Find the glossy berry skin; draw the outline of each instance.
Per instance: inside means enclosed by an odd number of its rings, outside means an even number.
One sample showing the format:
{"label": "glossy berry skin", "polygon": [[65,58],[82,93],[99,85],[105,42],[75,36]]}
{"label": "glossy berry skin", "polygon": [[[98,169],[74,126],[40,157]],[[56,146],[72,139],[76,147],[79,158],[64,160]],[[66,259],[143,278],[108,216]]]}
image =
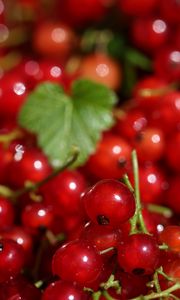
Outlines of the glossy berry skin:
{"label": "glossy berry skin", "polygon": [[170,168],[175,171],[178,172],[180,171],[180,136],[180,131],[173,133],[169,139],[167,140],[166,145],[165,157]]}
{"label": "glossy berry skin", "polygon": [[[122,233],[120,229],[115,229],[108,225],[105,226],[97,225],[93,223],[90,222],[86,224],[82,231],[81,235],[81,239],[87,240],[89,242],[96,247],[98,251],[102,251],[112,247],[116,248],[118,244],[122,237]],[[111,255],[115,252],[111,251],[113,252],[109,252]]]}
{"label": "glossy berry skin", "polygon": [[0,230],[4,229],[13,225],[15,216],[14,208],[12,204],[8,199],[1,197],[0,198]]}
{"label": "glossy berry skin", "polygon": [[162,102],[162,98],[167,92],[167,81],[162,79],[155,76],[149,76],[139,80],[135,85],[133,89],[133,95],[135,99],[135,103],[136,101],[139,107],[143,109],[148,109],[148,111],[153,109],[160,103],[161,106]]}
{"label": "glossy berry skin", "polygon": [[162,200],[162,196],[163,192],[167,190],[168,184],[163,173],[161,169],[156,166],[155,164],[151,164],[151,165],[140,166],[139,170],[140,186],[140,190],[141,198],[143,203],[153,203],[160,204]]}
{"label": "glossy berry skin", "polygon": [[124,184],[118,181],[112,179],[102,180],[98,182],[90,189],[84,194],[83,201],[86,212],[91,221],[97,224],[102,225],[109,225],[117,227],[120,224],[125,222],[130,219],[133,215],[135,211],[135,202],[133,194],[129,190]]}
{"label": "glossy berry skin", "polygon": [[94,247],[86,241],[80,240],[74,240],[64,245],[58,249],[55,253],[53,257],[52,264],[52,268],[53,274],[58,275],[62,280],[66,280],[71,282],[75,282],[83,286],[96,279],[100,275],[103,265],[103,263],[100,255],[97,251],[95,247]]}
{"label": "glossy berry skin", "polygon": [[8,73],[4,75],[0,82],[1,89],[0,98],[0,106],[1,108],[0,113],[1,117],[11,118],[16,119],[21,107],[25,101],[28,94],[28,88],[22,77],[15,72],[12,71],[11,73]]}
{"label": "glossy berry skin", "polygon": [[160,3],[160,12],[163,17],[169,22],[176,25],[177,24],[178,26],[179,22],[180,9],[180,5],[179,1],[175,0],[169,0],[165,1],[161,0]]}
{"label": "glossy berry skin", "polygon": [[42,203],[35,203],[35,202],[26,206],[25,206],[22,212],[22,222],[25,227],[31,229],[36,229],[47,228],[52,224],[53,218],[53,213],[51,207],[49,207],[46,205]]}
{"label": "glossy berry skin", "polygon": [[180,214],[180,196],[179,192],[180,180],[180,176],[176,175],[177,176],[172,176],[169,181],[169,187],[166,194],[166,205],[170,207],[176,214]]}
{"label": "glossy berry skin", "polygon": [[144,206],[142,210],[142,215],[147,229],[149,233],[154,235],[155,236],[159,237],[159,235],[164,229],[164,228],[170,224],[171,224],[171,216],[168,217],[163,215],[162,213],[151,212],[148,208],[148,206]]}
{"label": "glossy berry skin", "polygon": [[51,168],[48,162],[47,158],[40,150],[35,148],[27,149],[21,148],[21,150],[17,150],[13,158],[8,167],[8,181],[11,186],[18,188],[23,187],[26,181],[37,182],[42,180],[50,174],[51,170]]}
{"label": "glossy berry skin", "polygon": [[121,116],[118,118],[114,129],[116,133],[120,136],[123,136],[124,138],[129,140],[132,141],[137,135],[139,133],[147,126],[147,122],[148,122],[144,112],[139,109],[133,109],[135,110],[131,110],[123,112],[122,116]]}
{"label": "glossy berry skin", "polygon": [[[180,281],[180,259],[178,256],[170,261],[166,261],[163,265],[163,270],[167,275],[173,279],[172,281],[164,279],[163,277],[161,281],[160,280],[160,285],[162,289],[162,290],[166,289],[170,287],[176,283]],[[180,294],[180,289],[179,289],[175,291],[173,293],[179,300]]]}
{"label": "glossy berry skin", "polygon": [[0,299],[3,300],[12,300],[10,299],[17,300],[40,300],[41,298],[41,294],[40,289],[36,288],[34,284],[30,283],[31,282],[21,275],[19,275],[14,278],[12,278],[5,282],[0,284]]}
{"label": "glossy berry skin", "polygon": [[156,241],[152,236],[146,234],[140,233],[138,234],[134,234],[129,236],[125,241],[125,242],[120,245],[118,249],[118,262],[120,267],[124,269],[125,272],[132,273],[135,275],[139,275],[152,274],[156,268],[158,264],[159,258],[159,254],[160,254],[157,242]]}
{"label": "glossy berry skin", "polygon": [[137,297],[140,295],[146,295],[148,290],[147,285],[146,287],[147,282],[148,284],[149,278],[148,276],[139,276],[132,274],[118,271],[115,275],[116,280],[118,280],[120,281],[122,290],[121,289],[121,294],[120,294],[118,299],[123,300],[131,299],[132,298]]}
{"label": "glossy berry skin", "polygon": [[139,16],[143,16],[148,15],[156,8],[158,1],[156,0],[145,0],[147,1],[141,0],[118,0],[117,3],[120,10],[121,11],[126,14],[130,16],[135,16],[135,17]]}
{"label": "glossy berry skin", "polygon": [[132,38],[136,46],[140,48],[149,52],[151,52],[155,51],[163,45],[165,44],[168,38],[168,27],[164,19],[158,19],[150,17],[145,17],[147,18],[138,18],[133,21],[131,25],[132,27]]}
{"label": "glossy berry skin", "polygon": [[165,140],[164,135],[162,130],[157,127],[148,127],[142,131],[136,138],[134,142],[134,146],[136,149],[138,157],[141,162],[149,161],[154,162],[159,161],[163,154],[164,154],[165,146]]}
{"label": "glossy berry skin", "polygon": [[64,71],[62,66],[58,63],[47,59],[48,60],[34,60],[28,59],[30,60],[25,60],[19,68],[22,73],[26,83],[30,89],[32,89],[38,84],[45,81],[49,81],[61,84],[63,84],[63,75]]}
{"label": "glossy berry skin", "polygon": [[23,248],[24,250],[25,255],[28,260],[30,254],[32,251],[33,247],[33,243],[32,236],[21,226],[13,226],[9,228],[8,228],[2,232],[0,234],[4,239],[9,239],[13,240]]}
{"label": "glossy berry skin", "polygon": [[149,123],[153,125],[158,124],[160,129],[162,129],[166,136],[170,136],[172,133],[178,129],[180,122],[180,92],[176,91],[170,91],[163,96],[157,107],[153,110],[150,118]]}
{"label": "glossy berry skin", "polygon": [[179,253],[180,251],[180,226],[172,225],[168,225],[170,226],[166,226],[162,232],[160,233],[159,237],[161,242],[167,244],[169,248],[171,251]]}
{"label": "glossy berry skin", "polygon": [[0,242],[0,282],[3,282],[7,280],[12,276],[15,276],[20,273],[24,265],[24,253],[23,248],[14,241],[13,240],[5,239],[1,239]]}
{"label": "glossy berry skin", "polygon": [[91,155],[87,163],[86,167],[88,172],[97,178],[100,179],[112,178],[117,179],[121,178],[127,171],[130,165],[130,161],[132,148],[126,140],[116,134],[109,133],[104,135],[98,145],[95,154]]}
{"label": "glossy berry skin", "polygon": [[34,49],[42,55],[46,57],[50,57],[54,58],[55,57],[61,59],[62,61],[68,58],[68,57],[72,51],[75,47],[76,42],[76,38],[75,34],[70,27],[60,22],[52,22],[48,21],[50,22],[44,22],[40,24],[36,28],[34,32],[33,41]]}
{"label": "glossy berry skin", "polygon": [[167,47],[162,47],[156,54],[154,58],[154,68],[155,74],[160,77],[169,81],[169,82],[178,81],[180,77],[180,51],[177,47],[169,46],[165,46]]}
{"label": "glossy berry skin", "polygon": [[58,209],[59,214],[63,215],[66,214],[74,214],[79,211],[80,203],[80,198],[81,194],[85,191],[86,187],[86,182],[85,178],[79,171],[75,170],[65,170],[59,174],[52,180],[42,187],[42,191],[45,202],[51,204],[49,205],[54,205],[55,210],[56,214]]}
{"label": "glossy berry skin", "polygon": [[54,299],[59,300],[67,300],[71,299],[76,300],[86,300],[87,298],[87,294],[86,294],[80,289],[73,284],[62,280],[57,281],[50,283],[48,286],[43,293],[41,300],[50,300]]}
{"label": "glossy berry skin", "polygon": [[[63,12],[66,16],[66,21],[70,22],[73,27],[80,27],[92,22],[98,21],[104,17],[106,11],[105,6],[105,1],[95,0],[65,0],[63,4],[64,4],[64,8],[61,3],[59,10],[65,9],[63,11]],[[111,2],[110,0],[109,3]]]}
{"label": "glossy berry skin", "polygon": [[121,66],[118,63],[118,62],[109,56],[107,54],[98,52],[94,54],[90,54],[84,57],[81,61],[78,70],[80,77],[89,79],[105,85],[114,90],[116,90],[121,86],[122,76]]}

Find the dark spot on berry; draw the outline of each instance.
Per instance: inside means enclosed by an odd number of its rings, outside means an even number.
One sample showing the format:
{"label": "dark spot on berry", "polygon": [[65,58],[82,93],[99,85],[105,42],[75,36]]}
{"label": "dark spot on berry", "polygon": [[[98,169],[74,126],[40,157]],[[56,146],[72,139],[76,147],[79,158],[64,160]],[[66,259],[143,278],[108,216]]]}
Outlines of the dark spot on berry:
{"label": "dark spot on berry", "polygon": [[41,224],[38,228],[38,229],[41,234],[45,233],[47,229],[46,226],[42,225]]}
{"label": "dark spot on berry", "polygon": [[106,216],[102,215],[98,215],[97,217],[97,221],[99,225],[108,225],[109,224],[109,220]]}
{"label": "dark spot on berry", "polygon": [[133,269],[132,273],[135,275],[143,275],[144,273],[144,269],[140,268],[137,268]]}
{"label": "dark spot on berry", "polygon": [[135,141],[137,142],[141,142],[143,140],[144,136],[142,132],[140,133],[138,133],[135,137]]}
{"label": "dark spot on berry", "polygon": [[4,247],[2,243],[0,243],[0,251],[2,251]]}
{"label": "dark spot on berry", "polygon": [[126,159],[124,158],[120,158],[118,161],[118,167],[122,167],[121,168],[125,167],[126,163]]}

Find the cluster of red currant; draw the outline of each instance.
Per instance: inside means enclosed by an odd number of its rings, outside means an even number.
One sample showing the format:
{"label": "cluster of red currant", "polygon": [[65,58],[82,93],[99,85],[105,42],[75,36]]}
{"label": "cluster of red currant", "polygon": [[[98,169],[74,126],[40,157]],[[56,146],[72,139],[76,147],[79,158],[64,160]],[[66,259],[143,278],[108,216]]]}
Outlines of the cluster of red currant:
{"label": "cluster of red currant", "polygon": [[[123,300],[180,299],[180,192],[180,93],[179,89],[180,71],[180,3],[174,0],[17,0],[0,0],[0,300],[82,300],[86,299],[101,300]],[[72,168],[79,154],[74,150],[72,156],[59,167],[54,169],[45,151],[39,145],[39,136],[20,127],[19,115],[28,98],[38,86],[47,81],[63,87],[67,95],[71,95],[72,83],[79,78],[87,78],[114,90],[121,99],[113,109],[114,125],[103,132],[94,151],[85,163],[76,168]],[[97,122],[96,117],[91,120],[92,131],[90,134],[95,140],[94,123],[102,124]],[[49,134],[45,138],[53,141],[53,136]],[[52,128],[57,121],[54,115],[55,122],[47,125]],[[41,129],[46,128],[44,122],[40,122]],[[105,110],[104,119],[109,119]],[[52,148],[56,148],[55,141]]]}

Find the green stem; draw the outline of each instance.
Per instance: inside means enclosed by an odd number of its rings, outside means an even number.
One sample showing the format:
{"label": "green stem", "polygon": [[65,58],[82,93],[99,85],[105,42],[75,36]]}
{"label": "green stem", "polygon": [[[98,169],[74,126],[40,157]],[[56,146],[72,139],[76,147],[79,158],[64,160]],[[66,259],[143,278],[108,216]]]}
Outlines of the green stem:
{"label": "green stem", "polygon": [[104,297],[108,300],[115,300],[115,298],[111,297],[109,293],[108,293],[105,289],[102,293]]}
{"label": "green stem", "polygon": [[99,252],[101,256],[102,255],[105,254],[113,250],[115,250],[115,248],[114,247],[110,247],[106,249]]}
{"label": "green stem", "polygon": [[94,292],[92,295],[92,299],[95,300],[99,300],[100,297],[102,293],[101,291],[96,291],[98,292]]}
{"label": "green stem", "polygon": [[161,292],[160,284],[159,283],[158,272],[157,270],[154,274],[154,285],[158,294],[159,293]]}
{"label": "green stem", "polygon": [[163,215],[164,216],[168,218],[172,217],[173,213],[171,209],[167,207],[162,206],[154,204],[148,204],[147,206],[149,211],[152,212],[158,213]]}
{"label": "green stem", "polygon": [[168,244],[167,246],[164,242],[162,245],[159,245],[159,249],[162,250],[168,250],[169,249]]}
{"label": "green stem", "polygon": [[115,280],[115,276],[112,274],[111,274],[108,280],[106,281],[108,282],[102,283],[100,285],[101,289],[102,289],[104,290],[102,291],[107,290],[110,288],[112,288],[116,290],[117,294],[120,294],[121,290],[120,282],[117,280]]}
{"label": "green stem", "polygon": [[8,187],[3,185],[0,185],[0,196],[10,199],[12,199],[12,202],[15,202],[15,191],[14,191]]}
{"label": "green stem", "polygon": [[122,179],[122,180],[124,183],[129,189],[132,193],[134,193],[134,189],[129,179],[127,174],[124,174],[123,178]]}
{"label": "green stem", "polygon": [[[132,160],[134,179],[134,193],[136,205],[136,208],[134,216],[132,217],[130,221],[131,223],[131,230],[130,234],[133,234],[139,232],[139,231],[144,233],[149,234],[149,233],[144,222],[144,220],[142,214],[141,202],[140,198],[139,181],[139,172],[137,156],[136,150],[133,150],[132,153]],[[137,230],[137,226],[139,223],[140,230]]]}
{"label": "green stem", "polygon": [[156,299],[160,299],[161,297],[164,298],[171,296],[171,293],[179,289],[180,289],[180,284],[179,282],[175,284],[169,288],[165,290],[158,293],[152,293],[148,295],[144,296],[139,296],[135,298],[129,299],[132,300],[147,300]]}
{"label": "green stem", "polygon": [[7,134],[0,134],[0,143],[3,143],[8,144],[12,141],[17,138],[22,137],[23,134],[21,130],[17,129],[14,130]]}

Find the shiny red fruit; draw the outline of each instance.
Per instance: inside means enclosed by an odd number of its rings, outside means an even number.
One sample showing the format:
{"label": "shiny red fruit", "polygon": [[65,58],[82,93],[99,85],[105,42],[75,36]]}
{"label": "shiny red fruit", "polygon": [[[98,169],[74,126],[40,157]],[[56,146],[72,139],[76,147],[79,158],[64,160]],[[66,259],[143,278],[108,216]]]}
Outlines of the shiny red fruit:
{"label": "shiny red fruit", "polygon": [[98,182],[90,189],[85,193],[82,199],[85,207],[86,212],[91,221],[97,224],[102,225],[109,225],[117,227],[122,223],[123,223],[130,219],[133,215],[135,211],[135,202],[133,194],[129,190],[126,185],[116,180],[110,179],[102,180]]}
{"label": "shiny red fruit", "polygon": [[83,286],[96,279],[100,275],[103,265],[103,263],[100,255],[97,251],[95,247],[94,247],[86,241],[82,240],[74,240],[64,245],[58,249],[55,253],[53,257],[52,263],[52,267],[53,273],[59,276],[62,280],[66,280],[71,282],[75,282]]}

